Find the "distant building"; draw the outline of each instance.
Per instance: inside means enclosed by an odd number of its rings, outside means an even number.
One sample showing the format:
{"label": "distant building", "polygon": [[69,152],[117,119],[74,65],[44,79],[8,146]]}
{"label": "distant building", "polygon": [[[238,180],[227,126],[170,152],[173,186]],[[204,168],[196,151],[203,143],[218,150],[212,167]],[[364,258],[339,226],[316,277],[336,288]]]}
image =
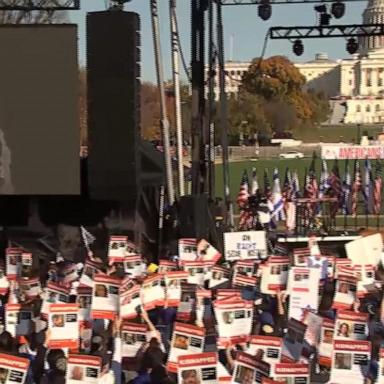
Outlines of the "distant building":
{"label": "distant building", "polygon": [[[359,53],[347,59],[330,60],[326,54],[322,53],[317,54],[314,60],[303,63],[296,63],[295,65],[305,77],[307,81],[306,88],[318,91],[322,91],[331,99],[332,115],[329,121],[330,124],[349,123],[384,123],[384,36],[360,38],[359,42],[360,48]],[[226,74],[226,90],[229,95],[235,95],[238,91],[242,76],[248,69],[250,62],[227,62],[225,66]],[[363,22],[367,24],[384,23],[384,0],[369,0],[367,7],[363,13]],[[216,80],[215,94],[218,99],[219,89]]]}

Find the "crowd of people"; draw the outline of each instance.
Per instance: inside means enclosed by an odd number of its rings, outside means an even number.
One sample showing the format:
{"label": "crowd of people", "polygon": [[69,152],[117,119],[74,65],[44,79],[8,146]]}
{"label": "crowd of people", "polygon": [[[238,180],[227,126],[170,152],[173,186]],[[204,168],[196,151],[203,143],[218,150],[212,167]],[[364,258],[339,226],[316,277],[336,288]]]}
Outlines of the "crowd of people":
{"label": "crowd of people", "polygon": [[[373,262],[368,249],[361,251],[362,260],[355,254],[350,259],[330,246],[326,249],[319,246],[314,238],[298,250],[276,245],[273,254],[260,257],[260,252],[251,251],[252,240],[250,234],[234,245],[240,252],[227,249],[221,254],[209,242],[181,238],[178,253],[156,263],[148,261],[125,236],[111,237],[107,255],[98,254],[86,243],[84,260],[68,261],[60,255],[43,270],[31,254],[17,248],[8,248],[0,280],[2,332],[0,336],[0,383],[47,383],[51,384],[74,383],[188,384],[219,383],[342,383],[351,376],[350,383],[366,383],[383,382],[384,374],[380,351],[384,337],[382,309],[384,269],[380,258]],[[347,352],[350,340],[355,349],[370,346],[358,356]],[[23,368],[6,365],[20,358],[28,363]]]}

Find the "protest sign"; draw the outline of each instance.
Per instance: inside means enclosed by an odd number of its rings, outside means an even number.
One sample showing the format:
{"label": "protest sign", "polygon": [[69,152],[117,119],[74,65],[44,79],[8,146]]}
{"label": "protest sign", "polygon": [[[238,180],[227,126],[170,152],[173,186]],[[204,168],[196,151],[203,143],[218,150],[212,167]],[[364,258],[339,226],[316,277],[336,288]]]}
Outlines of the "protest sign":
{"label": "protest sign", "polygon": [[69,289],[52,282],[49,282],[45,288],[44,291],[42,307],[41,311],[43,315],[47,315],[49,310],[50,305],[56,303],[68,303],[69,299]]}
{"label": "protest sign", "polygon": [[356,299],[356,280],[355,276],[352,276],[344,274],[338,273],[338,278],[336,285],[336,292],[333,303],[332,308],[340,310],[347,309],[351,308],[352,305]]}
{"label": "protest sign", "polygon": [[172,261],[166,260],[160,260],[158,269],[158,273],[160,274],[164,274],[168,272],[176,271],[177,269],[177,263]]}
{"label": "protest sign", "polygon": [[338,277],[340,271],[342,275],[353,275],[352,261],[347,258],[335,258],[335,262],[334,277],[336,280]]}
{"label": "protest sign", "polygon": [[293,251],[293,256],[294,266],[299,267],[306,267],[307,265],[307,261],[311,254],[310,251],[311,250],[307,247],[303,247],[301,248],[294,248]]}
{"label": "protest sign", "polygon": [[269,363],[261,360],[262,359],[257,359],[256,362],[255,379],[255,383],[260,384],[262,383],[264,378],[269,378],[271,373],[271,367]]}
{"label": "protest sign", "polygon": [[23,278],[27,278],[31,276],[33,268],[33,257],[32,253],[23,252],[21,255],[21,277]]}
{"label": "protest sign", "polygon": [[217,289],[216,293],[216,297],[218,301],[229,298],[236,298],[240,299],[242,298],[240,289],[236,289],[232,288],[230,289]]}
{"label": "protest sign", "polygon": [[214,288],[218,288],[229,282],[230,274],[230,270],[220,266],[213,266],[211,273],[211,277],[209,281],[209,287],[210,289]]}
{"label": "protest sign", "polygon": [[148,328],[146,324],[128,323],[124,323],[121,328],[122,352],[122,358],[125,363],[131,362],[132,358],[136,356],[140,348],[142,348],[143,344],[147,342],[147,336]]}
{"label": "protest sign", "polygon": [[204,349],[205,333],[204,328],[189,324],[186,324],[175,322],[171,343],[171,347],[167,366],[170,372],[177,372],[178,362],[179,356],[195,354],[196,353],[202,353]]}
{"label": "protest sign", "polygon": [[188,283],[193,284],[200,285],[198,286],[204,285],[205,267],[205,265],[203,261],[202,261],[196,260],[198,261],[184,261],[182,262],[183,268],[183,270],[187,272],[188,274]]}
{"label": "protest sign", "polygon": [[79,347],[79,316],[78,318],[79,309],[78,304],[51,304],[49,308],[48,326],[51,331],[49,345],[49,349],[66,348],[74,349]]}
{"label": "protest sign", "polygon": [[203,239],[198,242],[197,247],[197,255],[198,259],[207,262],[211,262],[216,263],[221,257],[221,253],[207,241]]}
{"label": "protest sign", "polygon": [[270,364],[274,364],[280,362],[281,358],[282,344],[282,338],[273,336],[251,335],[249,342],[249,346],[246,352],[252,355],[257,355],[262,350],[262,360],[267,362]]}
{"label": "protest sign", "polygon": [[224,239],[225,259],[228,261],[238,260],[263,259],[267,258],[267,248],[266,235],[265,231],[245,231],[241,232],[228,232],[224,233]]}
{"label": "protest sign", "polygon": [[181,289],[181,284],[188,282],[189,273],[186,271],[174,271],[166,273],[164,278],[165,282],[166,290],[166,301],[168,306],[174,307],[178,307],[180,303],[182,290]]}
{"label": "protest sign", "polygon": [[233,371],[231,384],[238,383],[242,384],[243,383],[254,383],[256,376],[256,369],[257,361],[255,357],[249,354],[242,352],[237,352],[235,362],[234,369]]}
{"label": "protest sign", "polygon": [[156,274],[149,277],[144,280],[141,289],[142,304],[147,311],[152,309],[156,307],[156,306],[160,306],[164,305],[165,299],[165,290],[162,284],[162,279],[163,279],[162,275]]}
{"label": "protest sign", "polygon": [[63,280],[64,284],[68,284],[67,285],[77,280],[78,276],[78,269],[76,264],[74,263],[67,263],[63,269],[62,270],[63,276]]}
{"label": "protest sign", "polygon": [[368,332],[368,313],[348,311],[344,310],[344,311],[339,310],[337,314],[334,339],[366,340]]}
{"label": "protest sign", "polygon": [[353,266],[357,284],[356,289],[356,294],[358,298],[363,298],[369,294],[369,288],[372,287],[375,281],[375,275],[374,266],[369,264],[365,264],[359,265],[356,264]]}
{"label": "protest sign", "polygon": [[80,384],[78,383],[94,384],[98,383],[98,380],[100,376],[102,361],[101,357],[98,356],[84,355],[69,354],[67,362],[66,379],[66,384]]}
{"label": "protest sign", "polygon": [[113,320],[118,313],[119,305],[119,287],[121,282],[120,279],[112,277],[102,274],[98,274],[94,276],[94,285],[92,291],[92,303],[91,314],[92,318],[110,319]]}
{"label": "protest sign", "polygon": [[93,287],[94,281],[94,275],[102,273],[102,266],[99,264],[88,259],[85,263],[80,280],[80,284],[83,285],[90,287]]}
{"label": "protest sign", "polygon": [[255,277],[249,277],[245,275],[238,274],[233,277],[232,282],[233,287],[237,288],[248,287],[255,287],[257,283],[257,278]]}
{"label": "protest sign", "polygon": [[196,300],[196,291],[197,287],[193,284],[185,283],[181,282],[181,294],[180,303],[178,307],[177,314],[177,321],[191,321],[194,315],[194,311]]}
{"label": "protest sign", "polygon": [[123,259],[124,267],[124,272],[129,276],[133,277],[133,278],[141,276],[146,270],[145,264],[143,262],[141,255],[129,255],[131,256],[127,256]]}
{"label": "protest sign", "polygon": [[28,368],[30,363],[29,359],[7,354],[1,353],[0,356],[0,383],[3,384],[16,384],[14,383],[23,384],[26,382]]}
{"label": "protest sign", "polygon": [[22,250],[19,248],[7,248],[6,251],[6,270],[7,278],[10,280],[15,280],[19,277],[21,276]]}
{"label": "protest sign", "polygon": [[119,299],[120,303],[120,318],[125,320],[126,319],[131,319],[136,318],[141,308],[141,302],[140,291],[141,289],[139,285],[134,285],[129,289],[121,293],[121,290]]}
{"label": "protest sign", "polygon": [[366,341],[338,340],[334,340],[332,359],[331,382],[335,384],[362,384],[368,372],[371,350],[371,346],[370,342]]}
{"label": "protest sign", "polygon": [[218,362],[217,354],[213,352],[207,352],[205,353],[191,354],[178,357],[178,379],[180,384],[192,383],[207,384],[214,384],[218,383],[217,360]]}
{"label": "protest sign", "polygon": [[79,320],[82,321],[88,321],[91,317],[92,294],[92,288],[88,287],[80,287],[80,285],[77,289],[77,294],[76,301],[79,306]]}
{"label": "protest sign", "polygon": [[304,342],[304,337],[306,330],[307,326],[303,323],[291,317],[288,322],[288,330],[286,334],[283,339],[282,357],[281,362],[295,362],[299,361],[302,353]]}
{"label": "protest sign", "polygon": [[321,329],[319,349],[319,364],[326,367],[330,368],[332,360],[333,345],[335,326],[335,322],[329,319],[325,318],[324,317]]}
{"label": "protest sign", "polygon": [[290,294],[289,312],[288,316],[296,319],[302,321],[306,312],[310,311],[315,312],[317,311],[319,298],[319,294],[320,270],[315,268],[293,267],[289,272],[288,287],[287,289]]}
{"label": "protest sign", "polygon": [[109,241],[108,254],[108,260],[110,264],[115,263],[119,263],[123,262],[125,257],[127,254],[127,249],[128,237],[126,236],[111,236]]}
{"label": "protest sign", "polygon": [[18,281],[20,290],[20,293],[24,295],[27,298],[34,298],[39,296],[42,292],[41,284],[39,278],[23,278]]}
{"label": "protest sign", "polygon": [[244,275],[251,277],[254,276],[255,272],[257,268],[254,260],[240,260],[235,262],[233,269],[235,277],[237,274]]}
{"label": "protest sign", "polygon": [[274,379],[280,382],[284,382],[287,384],[310,384],[310,369],[308,364],[296,363],[277,363],[273,368],[273,373],[272,375]]}
{"label": "protest sign", "polygon": [[183,238],[178,240],[179,259],[182,261],[195,261],[197,258],[197,241],[196,239],[188,238]]}
{"label": "protest sign", "polygon": [[233,343],[245,342],[250,334],[251,333],[253,317],[253,302],[235,298],[228,298],[224,300],[217,300],[213,303],[215,315],[217,323],[218,336],[218,345],[223,346]]}
{"label": "protest sign", "polygon": [[278,291],[286,289],[288,277],[288,273],[289,259],[286,257],[278,257],[270,257],[265,265],[262,269],[261,282],[260,288],[262,293],[269,294],[274,294]]}
{"label": "protest sign", "polygon": [[34,312],[33,308],[19,304],[7,304],[5,307],[5,328],[13,337],[31,334],[33,329],[32,325],[33,325]]}

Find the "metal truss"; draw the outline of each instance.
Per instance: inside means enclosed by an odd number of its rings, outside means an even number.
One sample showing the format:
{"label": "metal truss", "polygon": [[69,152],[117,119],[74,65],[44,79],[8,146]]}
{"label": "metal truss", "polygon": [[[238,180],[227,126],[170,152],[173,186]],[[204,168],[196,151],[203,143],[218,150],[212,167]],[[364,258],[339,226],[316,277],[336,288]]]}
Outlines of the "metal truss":
{"label": "metal truss", "polygon": [[[328,3],[336,1],[334,0],[270,0],[271,5],[272,4],[288,4],[293,3],[291,4],[306,3]],[[222,5],[225,6],[248,5],[257,5],[261,3],[261,0],[220,0]],[[365,0],[343,0],[343,2],[352,2],[363,1]]]}
{"label": "metal truss", "polygon": [[13,10],[28,11],[42,10],[51,11],[80,10],[80,0],[0,0],[0,10],[12,11]]}
{"label": "metal truss", "polygon": [[285,27],[273,27],[269,29],[269,39],[303,39],[326,38],[354,37],[373,36],[379,36],[384,35],[384,24],[355,24],[349,25],[318,26]]}

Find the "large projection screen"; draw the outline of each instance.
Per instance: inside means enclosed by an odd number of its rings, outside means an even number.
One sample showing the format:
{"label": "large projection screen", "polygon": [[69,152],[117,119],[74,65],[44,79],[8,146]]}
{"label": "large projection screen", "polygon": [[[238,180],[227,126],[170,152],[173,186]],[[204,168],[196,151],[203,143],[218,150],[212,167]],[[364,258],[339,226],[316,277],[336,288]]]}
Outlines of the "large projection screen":
{"label": "large projection screen", "polygon": [[0,195],[75,195],[80,193],[79,127],[77,41],[77,25],[1,25],[0,30],[0,181]]}

